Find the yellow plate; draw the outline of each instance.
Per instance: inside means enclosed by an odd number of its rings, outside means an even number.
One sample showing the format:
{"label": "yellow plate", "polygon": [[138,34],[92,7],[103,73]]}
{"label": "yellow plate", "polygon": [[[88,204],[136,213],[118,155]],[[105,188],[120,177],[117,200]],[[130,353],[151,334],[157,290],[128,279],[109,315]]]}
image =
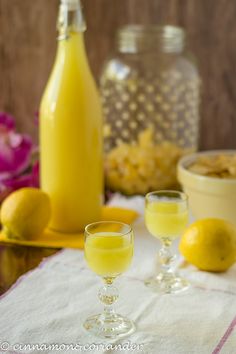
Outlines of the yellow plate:
{"label": "yellow plate", "polygon": [[[4,243],[20,245],[36,247],[57,248],[77,248],[82,249],[84,245],[84,240],[83,233],[77,234],[65,234],[59,233],[46,229],[42,235],[38,238],[34,240],[24,240],[10,239],[6,237],[4,233],[0,233],[0,243]],[[138,213],[133,210],[122,208],[112,207],[108,207],[104,206],[102,210],[102,220],[113,221],[118,221],[130,224],[138,217]]]}

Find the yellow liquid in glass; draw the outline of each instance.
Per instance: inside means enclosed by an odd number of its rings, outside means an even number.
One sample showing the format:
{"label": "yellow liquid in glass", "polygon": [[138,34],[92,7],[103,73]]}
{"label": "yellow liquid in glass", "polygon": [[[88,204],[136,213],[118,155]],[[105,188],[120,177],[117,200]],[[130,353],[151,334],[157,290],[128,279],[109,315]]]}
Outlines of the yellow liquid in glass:
{"label": "yellow liquid in glass", "polygon": [[133,243],[124,236],[119,236],[119,233],[111,232],[102,232],[92,235],[88,236],[85,243],[85,256],[89,266],[95,273],[101,276],[106,277],[114,277],[126,271],[130,265],[133,255]]}
{"label": "yellow liquid in glass", "polygon": [[49,194],[52,204],[52,216],[50,228],[61,232],[76,233],[83,230],[86,224],[96,221],[100,219],[102,201],[103,185],[102,150],[102,117],[100,100],[88,64],[83,39],[83,34],[79,32],[71,32],[68,39],[59,41],[56,60],[41,103],[40,112],[41,184],[42,189]]}
{"label": "yellow liquid in glass", "polygon": [[169,238],[173,239],[179,237],[187,225],[188,221],[188,213],[185,203],[168,201],[162,202],[151,202],[146,206],[145,211],[145,219],[146,225],[150,233],[154,236],[158,238]]}

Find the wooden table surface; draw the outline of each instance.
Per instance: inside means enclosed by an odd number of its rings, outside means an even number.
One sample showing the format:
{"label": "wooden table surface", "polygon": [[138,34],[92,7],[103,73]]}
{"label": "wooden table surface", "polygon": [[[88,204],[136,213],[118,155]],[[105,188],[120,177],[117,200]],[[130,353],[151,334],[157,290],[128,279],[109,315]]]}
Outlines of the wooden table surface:
{"label": "wooden table surface", "polygon": [[52,249],[33,247],[20,246],[12,245],[0,244],[0,295],[4,294],[17,280],[20,276],[32,269],[38,266],[38,265],[42,260],[44,258],[52,255],[56,253],[59,249]]}

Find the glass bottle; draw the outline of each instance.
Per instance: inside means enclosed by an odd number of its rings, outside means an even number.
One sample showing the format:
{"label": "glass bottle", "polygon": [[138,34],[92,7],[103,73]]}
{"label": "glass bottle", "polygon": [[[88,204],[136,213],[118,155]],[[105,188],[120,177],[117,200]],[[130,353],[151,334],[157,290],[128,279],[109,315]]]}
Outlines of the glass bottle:
{"label": "glass bottle", "polygon": [[40,140],[41,158],[40,162],[41,176],[41,188],[50,195],[52,206],[52,217],[49,227],[55,231],[67,233],[77,233],[84,229],[85,225],[100,219],[103,187],[102,142],[102,112],[99,96],[90,70],[84,45],[84,37],[85,25],[79,0],[61,0],[58,23],[58,47],[55,62],[41,102],[40,113]]}
{"label": "glass bottle", "polygon": [[103,109],[105,117],[105,178],[107,187],[112,190],[117,190],[127,194],[144,194],[153,190],[177,188],[176,165],[180,157],[188,152],[196,150],[198,146],[200,78],[196,64],[191,54],[186,51],[186,34],[182,28],[171,26],[158,27],[154,26],[128,25],[118,31],[116,52],[105,64],[101,78],[101,92],[103,100]]}

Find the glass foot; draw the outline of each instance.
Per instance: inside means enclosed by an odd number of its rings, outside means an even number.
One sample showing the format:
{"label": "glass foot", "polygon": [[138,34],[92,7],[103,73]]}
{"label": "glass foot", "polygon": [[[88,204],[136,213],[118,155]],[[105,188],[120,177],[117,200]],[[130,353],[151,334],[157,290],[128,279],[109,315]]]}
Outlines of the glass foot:
{"label": "glass foot", "polygon": [[175,274],[164,273],[160,273],[159,275],[155,277],[151,277],[145,280],[145,285],[151,288],[154,292],[166,294],[178,293],[184,291],[188,289],[190,285],[188,281]]}
{"label": "glass foot", "polygon": [[127,318],[122,316],[118,314],[113,315],[106,319],[103,314],[99,314],[90,317],[86,320],[84,324],[84,328],[92,334],[98,337],[103,338],[108,338],[112,339],[126,336],[134,332],[135,326],[133,322]]}

